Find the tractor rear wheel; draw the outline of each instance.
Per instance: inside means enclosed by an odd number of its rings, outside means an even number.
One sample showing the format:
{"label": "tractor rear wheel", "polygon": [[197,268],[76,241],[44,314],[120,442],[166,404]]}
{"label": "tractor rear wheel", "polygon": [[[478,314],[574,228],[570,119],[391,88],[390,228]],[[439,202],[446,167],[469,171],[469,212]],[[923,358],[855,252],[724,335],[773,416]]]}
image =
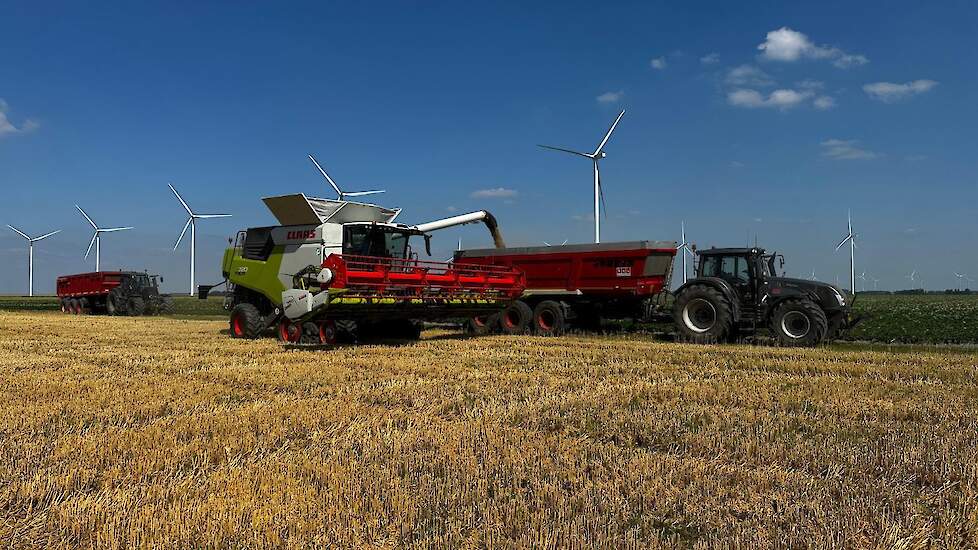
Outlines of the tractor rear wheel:
{"label": "tractor rear wheel", "polygon": [[126,305],[125,295],[117,288],[110,290],[106,298],[106,310],[109,315],[124,315],[126,311],[125,307]]}
{"label": "tractor rear wheel", "polygon": [[255,306],[249,303],[239,303],[232,310],[229,321],[231,338],[238,338],[253,339],[258,337],[263,326],[263,320],[261,314]]}
{"label": "tractor rear wheel", "polygon": [[516,300],[504,309],[500,316],[500,327],[503,333],[510,335],[517,335],[526,333],[529,329],[531,325],[533,317],[533,311],[524,301]]}
{"label": "tractor rear wheel", "polygon": [[546,300],[535,306],[533,314],[533,329],[536,334],[543,336],[559,336],[564,333],[566,321],[564,310],[560,303],[550,300]]}
{"label": "tractor rear wheel", "polygon": [[733,307],[725,295],[711,286],[696,284],[685,288],[676,298],[673,313],[678,341],[702,344],[725,342],[733,335]]}
{"label": "tractor rear wheel", "polygon": [[477,336],[481,336],[491,334],[497,331],[499,326],[499,314],[493,314],[489,315],[477,316],[468,320],[466,324],[466,331],[470,334]]}
{"label": "tractor rear wheel", "polygon": [[142,297],[137,296],[133,296],[127,301],[127,305],[126,310],[129,316],[142,316],[145,312],[146,307],[145,302]]}
{"label": "tractor rear wheel", "polygon": [[777,343],[782,346],[799,347],[814,347],[821,343],[825,338],[828,332],[828,322],[824,311],[813,301],[806,299],[788,300],[777,306],[771,318],[770,329]]}

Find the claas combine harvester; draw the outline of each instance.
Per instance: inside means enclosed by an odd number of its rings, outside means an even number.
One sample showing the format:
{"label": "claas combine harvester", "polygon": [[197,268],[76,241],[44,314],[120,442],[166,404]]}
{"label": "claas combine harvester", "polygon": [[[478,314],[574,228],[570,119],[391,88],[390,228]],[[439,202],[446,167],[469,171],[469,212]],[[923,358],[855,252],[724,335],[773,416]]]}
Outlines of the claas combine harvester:
{"label": "claas combine harvester", "polygon": [[[255,227],[239,232],[233,245],[226,250],[221,267],[229,289],[225,307],[230,310],[230,336],[237,338],[254,338],[273,327],[283,343],[323,345],[370,336],[418,339],[423,321],[474,317],[497,312],[522,293],[526,284],[522,272],[512,267],[467,265],[421,260],[414,247],[421,244],[430,256],[430,232],[469,223],[485,223],[498,247],[504,246],[494,218],[485,210],[416,225],[394,223],[401,210],[345,200],[318,199],[295,194],[262,199],[281,225],[266,227]],[[204,298],[212,287],[201,286],[200,297]]]}

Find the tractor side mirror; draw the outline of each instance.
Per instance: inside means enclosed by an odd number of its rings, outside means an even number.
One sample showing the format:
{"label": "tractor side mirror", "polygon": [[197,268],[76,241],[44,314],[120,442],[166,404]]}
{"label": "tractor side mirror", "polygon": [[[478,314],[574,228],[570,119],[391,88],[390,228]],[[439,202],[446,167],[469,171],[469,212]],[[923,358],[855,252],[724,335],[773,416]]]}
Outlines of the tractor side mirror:
{"label": "tractor side mirror", "polygon": [[164,279],[161,275],[159,279],[160,284],[162,284],[164,281]]}

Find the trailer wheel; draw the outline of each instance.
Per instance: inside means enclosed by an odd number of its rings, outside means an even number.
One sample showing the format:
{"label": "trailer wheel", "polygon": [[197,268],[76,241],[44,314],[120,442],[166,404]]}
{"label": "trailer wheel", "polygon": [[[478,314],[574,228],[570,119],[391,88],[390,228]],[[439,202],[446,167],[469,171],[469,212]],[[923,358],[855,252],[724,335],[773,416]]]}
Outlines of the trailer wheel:
{"label": "trailer wheel", "polygon": [[62,313],[69,314],[71,313],[70,302],[70,300],[66,299],[61,299],[60,302],[60,306]]}
{"label": "trailer wheel", "polygon": [[537,305],[533,312],[533,328],[535,333],[542,336],[559,336],[564,333],[566,321],[564,310],[560,303],[550,300],[546,300]]}
{"label": "trailer wheel", "polygon": [[145,312],[145,303],[142,297],[136,296],[132,296],[128,301],[126,310],[129,316],[142,316]]}
{"label": "trailer wheel", "polygon": [[510,335],[516,335],[526,333],[531,325],[533,317],[533,310],[524,302],[517,300],[509,305],[501,314],[500,319],[500,326],[503,333]]}
{"label": "trailer wheel", "polygon": [[825,313],[817,304],[807,299],[789,300],[777,306],[771,318],[770,329],[777,343],[782,346],[799,347],[814,347],[823,341],[828,331],[828,323]]}
{"label": "trailer wheel", "polygon": [[278,323],[276,332],[280,341],[284,343],[300,343],[303,331],[300,325],[292,322],[291,320],[284,316]]}
{"label": "trailer wheel", "polygon": [[233,338],[240,338],[253,339],[258,337],[263,325],[263,320],[257,308],[253,305],[249,303],[240,303],[235,306],[231,313],[229,322],[230,328],[230,333]]}
{"label": "trailer wheel", "polygon": [[69,303],[70,310],[71,314],[76,315],[81,315],[81,302],[77,299],[71,299]]}
{"label": "trailer wheel", "polygon": [[731,305],[725,296],[715,288],[697,283],[686,288],[676,297],[673,314],[678,340],[686,342],[702,344],[724,342],[728,340],[733,333],[733,317]]}
{"label": "trailer wheel", "polygon": [[468,320],[466,324],[466,329],[469,334],[479,336],[488,335],[497,331],[499,324],[499,314],[492,314],[490,315],[477,316]]}

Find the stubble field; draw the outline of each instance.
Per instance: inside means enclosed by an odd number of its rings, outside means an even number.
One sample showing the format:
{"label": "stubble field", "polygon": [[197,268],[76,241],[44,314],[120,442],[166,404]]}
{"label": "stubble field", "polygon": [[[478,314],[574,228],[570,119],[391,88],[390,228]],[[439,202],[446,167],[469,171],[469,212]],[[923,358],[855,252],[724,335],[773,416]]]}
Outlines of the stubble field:
{"label": "stubble field", "polygon": [[37,312],[0,312],[0,540],[14,547],[207,547],[334,546],[691,547],[824,546],[904,548],[954,548],[978,546],[978,354],[967,350],[868,351],[842,348],[799,350],[738,346],[702,347],[650,341],[646,336],[492,337],[471,340],[449,331],[427,331],[422,342],[400,345],[371,345],[327,351],[285,351],[274,340],[236,341],[227,338],[223,321],[150,318],[79,317]]}

